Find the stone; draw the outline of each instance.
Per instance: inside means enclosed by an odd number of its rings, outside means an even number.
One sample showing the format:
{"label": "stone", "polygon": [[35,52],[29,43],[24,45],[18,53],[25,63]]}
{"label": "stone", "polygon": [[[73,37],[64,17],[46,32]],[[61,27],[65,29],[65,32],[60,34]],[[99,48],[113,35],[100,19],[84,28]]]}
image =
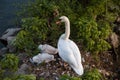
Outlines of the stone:
{"label": "stone", "polygon": [[16,52],[16,46],[15,48],[13,41],[14,43],[15,37],[16,36],[11,36],[7,37],[7,43],[8,43],[7,47],[9,50],[9,52]]}
{"label": "stone", "polygon": [[117,48],[119,45],[119,40],[118,37],[119,39],[118,35],[115,34],[117,33],[112,33],[110,36],[111,44],[114,48]]}
{"label": "stone", "polygon": [[5,46],[9,43],[7,43],[7,38],[11,36],[16,36],[16,34],[22,29],[20,28],[10,28],[6,30],[0,38],[1,44],[2,42]]}
{"label": "stone", "polygon": [[108,71],[99,69],[99,72],[103,74],[105,76],[110,76],[110,73]]}
{"label": "stone", "polygon": [[22,29],[20,28],[10,28],[6,30],[3,34],[1,38],[1,39],[8,40],[6,39],[10,36],[14,36]]}
{"label": "stone", "polygon": [[86,59],[82,58],[82,62],[85,62],[85,60]]}
{"label": "stone", "polygon": [[42,53],[43,53],[56,54],[58,53],[58,49],[55,48],[50,45],[46,44],[42,45],[41,43],[38,47],[39,51],[40,49]]}
{"label": "stone", "polygon": [[5,47],[1,49],[0,52],[0,56],[2,56],[6,54],[8,52],[8,48],[6,47]]}
{"label": "stone", "polygon": [[27,59],[28,55],[29,54],[27,54],[23,52],[24,53],[19,53],[17,56],[19,60],[19,64],[23,64],[23,62]]}
{"label": "stone", "polygon": [[15,74],[19,74],[17,75],[22,74],[28,74],[30,66],[25,63],[24,64],[23,63]]}

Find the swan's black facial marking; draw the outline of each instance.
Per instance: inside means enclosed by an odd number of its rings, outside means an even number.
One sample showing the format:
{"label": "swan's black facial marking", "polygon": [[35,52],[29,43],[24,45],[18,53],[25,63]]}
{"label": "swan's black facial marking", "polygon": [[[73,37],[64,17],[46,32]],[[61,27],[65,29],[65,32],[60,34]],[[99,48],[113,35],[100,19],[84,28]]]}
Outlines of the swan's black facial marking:
{"label": "swan's black facial marking", "polygon": [[62,19],[58,19],[58,21],[56,21],[56,24],[59,25],[60,24]]}
{"label": "swan's black facial marking", "polygon": [[58,21],[61,21],[63,19],[58,19]]}

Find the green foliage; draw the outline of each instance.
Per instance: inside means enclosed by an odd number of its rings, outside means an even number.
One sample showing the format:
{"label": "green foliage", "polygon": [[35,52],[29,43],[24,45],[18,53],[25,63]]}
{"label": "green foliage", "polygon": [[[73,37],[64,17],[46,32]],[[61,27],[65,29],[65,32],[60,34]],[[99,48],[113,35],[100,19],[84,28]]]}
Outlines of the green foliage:
{"label": "green foliage", "polygon": [[77,35],[78,33],[77,37],[80,37],[80,41],[83,42],[84,46],[85,47],[87,51],[96,52],[96,53],[102,51],[108,50],[110,48],[110,44],[105,40],[108,38],[111,31],[111,29],[109,25],[108,26],[106,22],[106,24],[101,21],[101,25],[99,21],[99,24],[97,24],[97,23],[94,19],[82,18],[81,18],[77,20],[79,21],[75,23],[77,30],[78,28],[77,33],[78,31]]}
{"label": "green foliage", "polygon": [[2,80],[4,75],[3,76],[4,70],[0,68],[0,80]]}
{"label": "green foliage", "polygon": [[13,79],[7,78],[2,79],[5,80],[11,80]]}
{"label": "green foliage", "polygon": [[1,61],[1,68],[3,69],[7,69],[12,71],[16,71],[18,68],[18,61],[19,63],[18,57],[13,54],[6,54],[5,56]]}
{"label": "green foliage", "polygon": [[[20,49],[24,50],[29,53],[34,53],[38,50],[36,50],[37,48],[37,44],[38,44],[44,40],[45,40],[46,36],[46,30],[47,32],[46,24],[46,20],[44,19],[40,19],[36,17],[31,17],[33,18],[26,18],[22,19],[22,26],[23,30],[20,31],[17,36],[15,41],[15,45]],[[34,52],[31,51],[35,50],[34,51]]]}
{"label": "green foliage", "polygon": [[[25,6],[24,10],[21,14],[22,18],[23,16],[22,22],[22,26],[23,30],[17,35],[17,38],[15,43],[18,48],[29,52],[30,53],[34,53],[35,49],[39,43],[49,42],[49,44],[56,45],[58,39],[60,34],[65,31],[64,30],[61,26],[60,28],[56,27],[55,23],[56,19],[62,15],[67,15],[71,22],[71,37],[77,41],[82,43],[83,41],[84,48],[88,51],[90,51],[94,53],[98,53],[102,51],[104,51],[110,48],[110,44],[106,41],[108,37],[112,31],[112,27],[111,23],[114,22],[115,18],[115,16],[119,14],[119,8],[118,10],[120,4],[116,2],[120,2],[119,1],[111,0],[98,0],[100,1],[92,0],[80,0],[82,1],[76,0],[73,1],[69,0],[62,0],[58,1],[54,0],[36,0]],[[111,6],[112,3],[112,8]],[[24,18],[27,17],[29,18]]]}
{"label": "green foliage", "polygon": [[83,80],[79,77],[71,77],[67,75],[62,75],[60,78],[60,80]]}
{"label": "green foliage", "polygon": [[102,76],[98,70],[96,69],[91,69],[91,70],[86,72],[82,77],[82,80],[102,80]]}
{"label": "green foliage", "polygon": [[1,80],[36,80],[36,76],[31,74],[30,75],[24,74],[25,75],[22,74],[20,75],[13,75],[11,79],[11,77],[9,78],[7,77]]}
{"label": "green foliage", "polygon": [[44,78],[40,78],[39,80],[46,80]]}
{"label": "green foliage", "polygon": [[[36,49],[39,44],[45,42],[45,41],[49,41],[49,45],[51,41],[51,40],[56,41],[57,41],[56,38],[57,36],[56,35],[58,34],[57,32],[58,30],[55,25],[55,21],[54,23],[52,23],[54,20],[54,15],[55,11],[54,11],[57,7],[52,5],[52,4],[49,3],[49,1],[45,1],[47,2],[41,0],[40,2],[40,0],[36,0],[33,4],[32,2],[30,5],[29,4],[25,11],[25,15],[26,17],[28,16],[28,18],[23,18],[22,21],[22,28],[23,30],[19,32],[16,39],[15,44],[18,48],[18,49],[22,50],[20,49],[24,50],[29,53],[36,53]],[[27,16],[26,14],[26,10],[27,12],[28,15]],[[46,40],[46,38],[49,38],[49,40]],[[51,26],[54,26],[52,29]],[[54,36],[53,34],[57,34]],[[50,32],[51,31],[53,32]]]}
{"label": "green foliage", "polygon": [[31,74],[29,75],[19,75],[13,80],[36,80],[36,76]]}

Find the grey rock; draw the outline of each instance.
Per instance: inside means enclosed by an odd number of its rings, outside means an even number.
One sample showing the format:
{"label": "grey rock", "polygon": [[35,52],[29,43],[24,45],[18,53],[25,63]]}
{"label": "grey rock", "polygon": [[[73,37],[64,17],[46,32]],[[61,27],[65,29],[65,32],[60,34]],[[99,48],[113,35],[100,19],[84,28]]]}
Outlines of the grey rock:
{"label": "grey rock", "polygon": [[0,56],[2,56],[6,54],[8,52],[8,48],[6,47],[5,47],[1,49],[0,52]]}
{"label": "grey rock", "polygon": [[8,43],[7,47],[9,50],[9,52],[16,52],[16,48],[13,43],[15,39],[15,36],[9,36],[7,39],[7,43]]}
{"label": "grey rock", "polygon": [[25,63],[24,64],[23,63],[15,74],[19,75],[20,74],[28,74],[30,66]]}
{"label": "grey rock", "polygon": [[24,60],[28,55],[25,53],[19,53],[18,56],[19,60]]}
{"label": "grey rock", "polygon": [[119,37],[116,33],[112,33],[110,36],[111,44],[114,48],[117,48],[119,45]]}
{"label": "grey rock", "polygon": [[86,59],[82,58],[82,62],[85,62],[85,60]]}
{"label": "grey rock", "polygon": [[1,39],[8,40],[6,39],[10,36],[14,36],[22,29],[20,28],[10,28],[6,30],[3,34],[1,38]]}
{"label": "grey rock", "polygon": [[16,36],[16,34],[22,29],[20,28],[10,28],[6,30],[0,38],[0,42],[3,43],[6,47],[8,43],[7,41],[7,38],[12,36]]}

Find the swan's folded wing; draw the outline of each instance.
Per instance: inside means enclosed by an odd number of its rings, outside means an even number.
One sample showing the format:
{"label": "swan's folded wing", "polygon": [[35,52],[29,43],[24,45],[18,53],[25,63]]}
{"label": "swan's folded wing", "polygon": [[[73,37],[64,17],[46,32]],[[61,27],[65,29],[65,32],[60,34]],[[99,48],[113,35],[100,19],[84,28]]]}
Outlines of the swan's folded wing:
{"label": "swan's folded wing", "polygon": [[81,63],[81,55],[79,49],[75,43],[73,41],[69,40],[69,45],[71,50],[72,50],[76,60],[78,63],[78,64]]}
{"label": "swan's folded wing", "polygon": [[[62,59],[69,64],[75,67],[77,67],[78,66],[75,58],[73,52],[69,46],[68,44],[65,43],[63,44],[61,44],[58,46],[59,54]],[[63,45],[65,44],[66,44],[67,45]]]}

